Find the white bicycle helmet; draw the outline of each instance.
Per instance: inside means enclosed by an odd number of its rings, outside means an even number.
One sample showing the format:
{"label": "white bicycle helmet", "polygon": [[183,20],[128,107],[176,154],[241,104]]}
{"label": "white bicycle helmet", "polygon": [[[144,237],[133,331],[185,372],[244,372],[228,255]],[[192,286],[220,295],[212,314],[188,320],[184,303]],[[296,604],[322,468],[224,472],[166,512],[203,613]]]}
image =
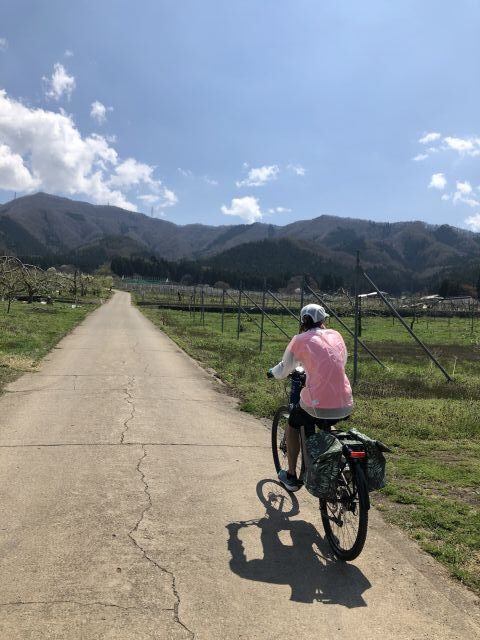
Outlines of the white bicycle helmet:
{"label": "white bicycle helmet", "polygon": [[324,321],[329,315],[321,305],[311,303],[307,305],[302,308],[300,314],[302,322],[305,316],[310,316],[312,319],[314,324]]}

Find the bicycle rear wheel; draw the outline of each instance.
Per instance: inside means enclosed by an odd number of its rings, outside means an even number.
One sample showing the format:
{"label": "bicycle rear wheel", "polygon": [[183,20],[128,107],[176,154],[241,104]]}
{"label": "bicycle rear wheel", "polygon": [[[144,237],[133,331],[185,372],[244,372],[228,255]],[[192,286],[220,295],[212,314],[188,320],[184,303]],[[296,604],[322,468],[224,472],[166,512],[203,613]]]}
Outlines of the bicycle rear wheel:
{"label": "bicycle rear wheel", "polygon": [[360,464],[354,464],[352,469],[341,473],[337,490],[336,500],[328,500],[320,499],[320,511],[326,537],[335,555],[342,560],[354,560],[361,552],[365,543],[368,525],[368,513],[369,505],[368,490],[364,471]]}
{"label": "bicycle rear wheel", "polygon": [[[290,412],[288,406],[280,406],[277,410],[273,418],[271,435],[272,439],[272,451],[275,468],[277,473],[282,470],[288,470],[288,459],[287,454],[286,431]],[[301,478],[303,471],[303,463],[302,452],[300,451],[297,464],[297,478]]]}

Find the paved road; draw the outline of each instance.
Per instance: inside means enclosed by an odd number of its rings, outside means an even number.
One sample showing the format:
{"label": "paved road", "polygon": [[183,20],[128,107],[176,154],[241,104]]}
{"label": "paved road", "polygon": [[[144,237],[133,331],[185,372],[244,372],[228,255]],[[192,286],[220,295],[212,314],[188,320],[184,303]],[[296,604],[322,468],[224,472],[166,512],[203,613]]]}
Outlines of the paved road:
{"label": "paved road", "polygon": [[365,551],[355,564],[336,563],[311,522],[319,522],[314,500],[300,491],[300,510],[273,481],[268,432],[260,422],[239,412],[216,380],[203,371],[129,304],[128,294],[118,293],[57,346],[35,374],[27,374],[11,385],[0,401],[0,639],[196,639],[200,640],[277,639],[294,635],[305,640],[346,638],[411,640],[479,638],[478,601],[465,589],[447,579],[434,562],[374,514]]}

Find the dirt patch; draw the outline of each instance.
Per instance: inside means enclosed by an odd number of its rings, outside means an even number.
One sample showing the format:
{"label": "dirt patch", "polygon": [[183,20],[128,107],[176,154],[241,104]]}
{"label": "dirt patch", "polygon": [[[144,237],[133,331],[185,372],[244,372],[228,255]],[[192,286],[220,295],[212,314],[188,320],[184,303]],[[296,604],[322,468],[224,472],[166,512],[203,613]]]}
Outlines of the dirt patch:
{"label": "dirt patch", "polygon": [[439,486],[430,486],[427,484],[423,485],[427,495],[432,495],[439,496],[456,501],[460,501],[473,507],[478,507],[480,500],[480,489],[476,488],[454,487],[445,487],[445,485]]}
{"label": "dirt patch", "polygon": [[[381,342],[368,342],[365,344],[381,359],[386,360],[392,358],[399,361],[410,362],[413,360],[424,360],[429,358],[424,351],[415,343]],[[451,361],[456,358],[460,361],[480,362],[480,347],[476,345],[457,345],[429,344],[428,348],[437,359]]]}
{"label": "dirt patch", "polygon": [[27,357],[11,354],[0,354],[0,367],[4,367],[10,369],[23,372],[28,372],[35,371],[36,368],[32,359]]}

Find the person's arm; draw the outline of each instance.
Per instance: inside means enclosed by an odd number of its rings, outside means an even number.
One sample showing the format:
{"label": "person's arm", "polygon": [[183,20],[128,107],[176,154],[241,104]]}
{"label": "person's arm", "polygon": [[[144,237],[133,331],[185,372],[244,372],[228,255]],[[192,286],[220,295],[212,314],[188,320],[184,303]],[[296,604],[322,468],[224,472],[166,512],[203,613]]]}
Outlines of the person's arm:
{"label": "person's arm", "polygon": [[297,360],[293,352],[292,346],[295,339],[294,337],[287,347],[285,351],[282,359],[276,366],[271,369],[273,376],[277,379],[282,379],[286,378],[289,374],[293,372],[296,367],[300,365],[300,361]]}

